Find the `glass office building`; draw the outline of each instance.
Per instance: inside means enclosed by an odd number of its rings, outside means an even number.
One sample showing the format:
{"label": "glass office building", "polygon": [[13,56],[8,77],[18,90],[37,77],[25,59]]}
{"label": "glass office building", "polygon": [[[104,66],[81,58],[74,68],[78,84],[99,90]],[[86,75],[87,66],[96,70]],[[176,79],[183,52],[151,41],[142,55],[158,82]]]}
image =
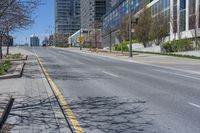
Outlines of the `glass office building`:
{"label": "glass office building", "polygon": [[111,7],[111,0],[81,0],[81,28],[88,28],[86,29],[92,28],[95,22],[102,23],[101,19],[103,15],[105,15],[107,11],[109,11]]}
{"label": "glass office building", "polygon": [[70,35],[74,33],[78,30],[80,29],[80,0],[55,0],[55,29],[56,33],[61,33],[70,34]]}
{"label": "glass office building", "polygon": [[40,42],[39,37],[34,34],[32,36],[31,34],[30,41],[30,46],[32,47],[36,47],[40,46]]}
{"label": "glass office building", "polygon": [[[200,28],[200,18],[199,14],[200,10],[200,0],[131,0],[131,4],[130,7],[131,11],[134,15],[138,14],[140,10],[144,7],[144,2],[147,7],[151,9],[151,14],[154,19],[156,19],[161,15],[165,16],[167,21],[168,21],[168,27],[169,35],[168,39],[172,41],[174,34],[176,37],[176,39],[186,38],[191,38],[192,36],[192,30],[196,27],[197,29]],[[105,46],[109,46],[110,38],[113,39],[110,41],[114,44],[118,43],[118,41],[115,36],[115,32],[119,29],[120,24],[122,20],[129,12],[129,0],[120,0],[110,11],[110,12],[103,16],[103,45]]]}

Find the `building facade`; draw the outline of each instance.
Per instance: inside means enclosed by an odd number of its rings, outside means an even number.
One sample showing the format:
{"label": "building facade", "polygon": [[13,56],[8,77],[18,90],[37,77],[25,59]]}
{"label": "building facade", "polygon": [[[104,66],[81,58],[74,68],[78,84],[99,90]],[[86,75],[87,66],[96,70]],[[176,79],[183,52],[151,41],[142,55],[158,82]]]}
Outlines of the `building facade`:
{"label": "building facade", "polygon": [[111,0],[80,0],[81,2],[81,28],[85,28],[89,29],[93,27],[94,23],[99,22],[97,23],[101,22],[102,16],[106,14],[106,13],[111,7]]}
{"label": "building facade", "polygon": [[30,40],[30,46],[32,47],[36,47],[40,46],[40,42],[38,36],[37,37],[34,33],[34,35],[31,35]]}
{"label": "building facade", "polygon": [[55,0],[55,32],[58,33],[62,33],[66,34],[71,35],[76,32],[76,31],[80,29],[80,0]]}
{"label": "building facade", "polygon": [[[194,29],[199,30],[200,26],[200,17],[199,13],[200,9],[200,0],[151,0],[147,1],[143,0],[130,0],[131,2],[130,8],[133,15],[138,16],[139,11],[143,8],[144,3],[147,2],[147,8],[150,8],[152,17],[156,19],[160,15],[161,15],[165,16],[166,20],[168,23],[168,29],[169,33],[168,40],[187,38],[192,38],[194,33]],[[103,44],[105,47],[110,45],[107,43],[111,42],[113,44],[119,43],[116,37],[116,32],[119,28],[119,26],[125,16],[129,14],[129,0],[120,0],[103,18]]]}

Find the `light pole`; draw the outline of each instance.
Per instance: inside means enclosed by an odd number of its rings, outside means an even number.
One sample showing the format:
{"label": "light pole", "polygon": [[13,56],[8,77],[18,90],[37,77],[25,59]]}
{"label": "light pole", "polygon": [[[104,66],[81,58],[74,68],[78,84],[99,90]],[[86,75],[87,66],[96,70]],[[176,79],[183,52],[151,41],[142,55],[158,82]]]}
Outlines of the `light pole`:
{"label": "light pole", "polygon": [[132,50],[132,17],[131,4],[131,0],[128,0],[129,7],[128,5],[129,9],[128,7],[129,13],[129,57],[132,58],[133,57]]}
{"label": "light pole", "polygon": [[109,35],[110,39],[109,37],[110,43],[110,47],[109,48],[111,54],[112,51],[112,39],[111,28],[111,24],[109,22]]}

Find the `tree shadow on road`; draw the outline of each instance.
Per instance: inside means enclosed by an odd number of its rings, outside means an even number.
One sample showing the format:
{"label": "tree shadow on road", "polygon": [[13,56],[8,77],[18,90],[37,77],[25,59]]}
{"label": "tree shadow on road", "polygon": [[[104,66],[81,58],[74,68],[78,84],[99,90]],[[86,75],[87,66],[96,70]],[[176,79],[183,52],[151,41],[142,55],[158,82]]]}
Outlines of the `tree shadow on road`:
{"label": "tree shadow on road", "polygon": [[109,77],[104,75],[104,74],[95,73],[83,72],[85,73],[81,72],[65,72],[57,70],[58,71],[50,72],[49,72],[51,77],[56,80],[63,80],[78,81],[82,81],[91,80],[106,79],[110,79]]}
{"label": "tree shadow on road", "polygon": [[96,132],[109,133],[132,133],[145,132],[150,133],[153,125],[153,121],[146,112],[148,108],[145,108],[145,101],[133,101],[126,99],[122,99],[118,97],[82,97],[77,100],[73,100],[69,102],[70,106],[74,112],[81,124],[81,126],[86,132],[90,132],[92,133]]}

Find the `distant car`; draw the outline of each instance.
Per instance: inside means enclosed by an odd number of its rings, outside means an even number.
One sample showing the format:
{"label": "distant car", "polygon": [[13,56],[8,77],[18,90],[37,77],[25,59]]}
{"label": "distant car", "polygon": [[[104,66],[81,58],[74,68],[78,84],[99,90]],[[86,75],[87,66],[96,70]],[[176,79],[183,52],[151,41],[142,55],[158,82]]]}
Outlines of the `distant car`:
{"label": "distant car", "polygon": [[46,47],[48,45],[45,43],[41,45],[44,47]]}

